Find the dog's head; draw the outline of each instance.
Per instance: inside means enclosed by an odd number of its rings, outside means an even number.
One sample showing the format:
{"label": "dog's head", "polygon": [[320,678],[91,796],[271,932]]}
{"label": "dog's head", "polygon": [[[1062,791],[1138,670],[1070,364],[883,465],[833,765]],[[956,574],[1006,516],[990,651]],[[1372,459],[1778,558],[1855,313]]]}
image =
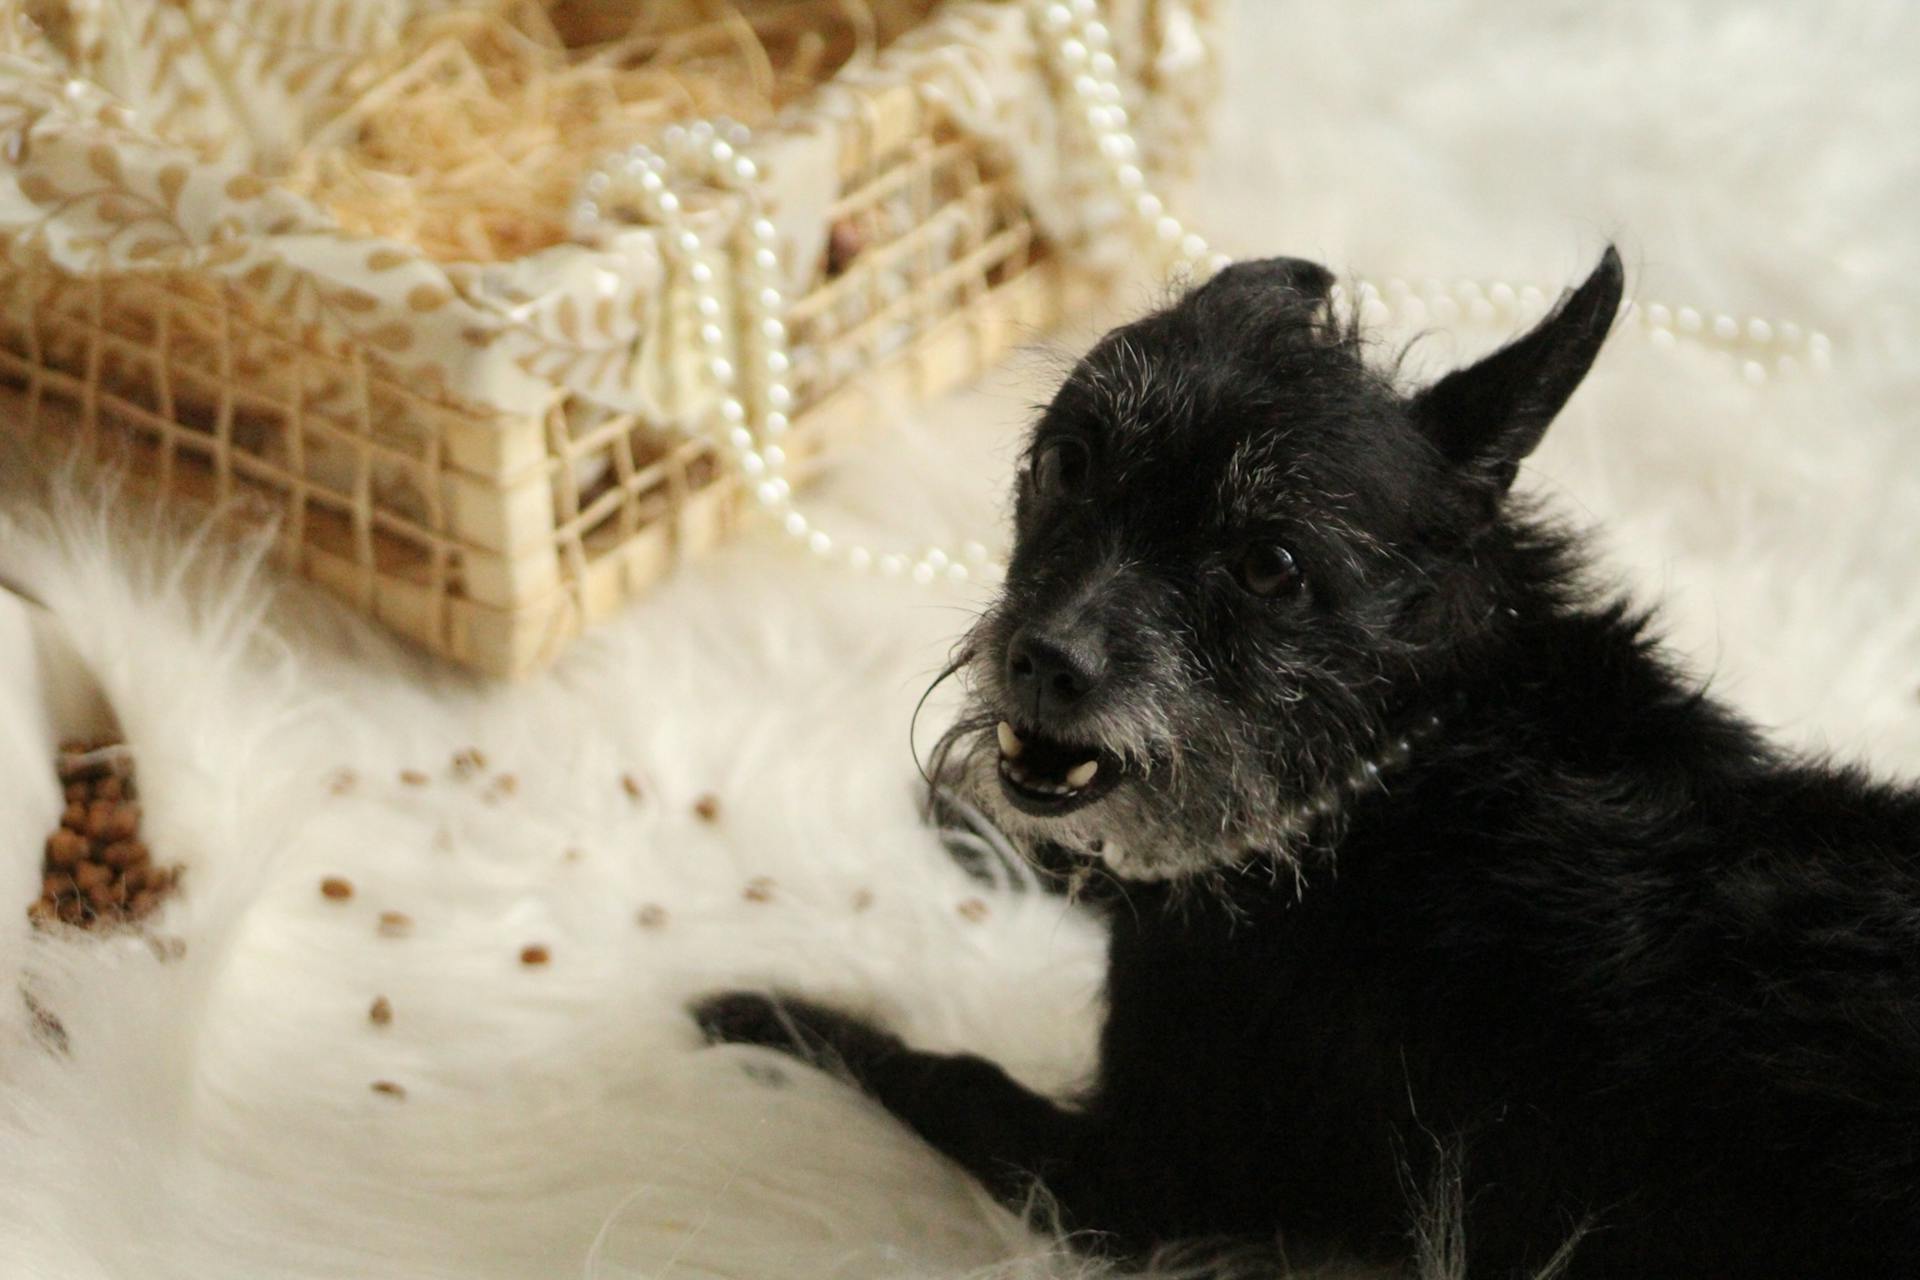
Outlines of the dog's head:
{"label": "dog's head", "polygon": [[1033,431],[1016,487],[1016,537],[1004,591],[962,646],[973,705],[947,739],[969,790],[1018,842],[1050,842],[1102,859],[1123,879],[1164,879],[1289,851],[1336,802],[1348,777],[1395,741],[1421,697],[1498,612],[1501,586],[1487,551],[1504,527],[1503,502],[1518,467],[1584,376],[1604,340],[1622,294],[1621,262],[1610,248],[1593,274],[1531,332],[1485,359],[1409,396],[1364,361],[1359,334],[1332,318],[1330,273],[1307,261],[1280,259],[1234,265],[1164,310],[1109,334],[1075,367]]}

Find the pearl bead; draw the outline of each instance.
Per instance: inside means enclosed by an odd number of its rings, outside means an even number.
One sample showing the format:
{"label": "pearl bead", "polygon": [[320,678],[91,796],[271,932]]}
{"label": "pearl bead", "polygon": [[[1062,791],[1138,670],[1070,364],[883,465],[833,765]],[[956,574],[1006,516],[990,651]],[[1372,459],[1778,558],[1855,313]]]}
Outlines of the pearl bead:
{"label": "pearl bead", "polygon": [[1665,350],[1672,350],[1677,344],[1677,340],[1672,330],[1667,328],[1653,328],[1649,335],[1649,340],[1656,349]]}
{"label": "pearl bead", "polygon": [[783,375],[791,369],[791,359],[786,353],[775,350],[771,350],[766,353],[763,362],[768,372],[776,376]]}
{"label": "pearl bead", "polygon": [[967,566],[955,563],[949,565],[945,571],[946,578],[951,581],[957,583],[966,581],[970,576]]}
{"label": "pearl bead", "polygon": [[1118,71],[1118,64],[1112,55],[1104,51],[1094,52],[1089,64],[1092,73],[1104,81],[1111,81]]}
{"label": "pearl bead", "polygon": [[656,208],[664,215],[671,216],[678,213],[680,209],[680,202],[678,197],[673,191],[661,191],[655,199]]}
{"label": "pearl bead", "polygon": [[696,283],[702,285],[711,283],[714,278],[714,274],[709,264],[696,260],[689,269],[689,277]]}
{"label": "pearl bead", "polygon": [[763,505],[771,507],[777,505],[780,500],[779,491],[771,481],[765,481],[758,485],[755,490],[756,497]]}
{"label": "pearl bead", "polygon": [[1152,221],[1158,219],[1164,211],[1164,207],[1161,201],[1157,196],[1147,193],[1136,197],[1135,207],[1137,214],[1144,220]]}
{"label": "pearl bead", "polygon": [[768,465],[777,470],[783,468],[786,462],[786,454],[784,449],[776,445],[769,445],[762,452]]}
{"label": "pearl bead", "polygon": [[782,302],[782,296],[778,290],[770,286],[760,290],[756,299],[759,305],[770,312],[780,309]]}
{"label": "pearl bead", "polygon": [[796,511],[789,511],[784,518],[784,526],[788,534],[795,537],[805,536],[809,529],[809,523],[803,515]]}
{"label": "pearl bead", "polygon": [[1742,376],[1748,384],[1758,385],[1764,383],[1767,377],[1767,371],[1763,364],[1756,361],[1745,361],[1742,366]]}
{"label": "pearl bead", "polygon": [[1183,229],[1178,220],[1168,216],[1163,216],[1156,222],[1156,233],[1161,241],[1170,244],[1178,240],[1183,233]]}
{"label": "pearl bead", "polygon": [[1139,167],[1131,163],[1126,163],[1117,167],[1115,171],[1115,177],[1121,187],[1127,190],[1137,190],[1144,185],[1144,175]]}
{"label": "pearl bead", "polygon": [[763,425],[768,434],[775,435],[784,433],[790,425],[787,414],[779,412],[772,412],[767,414]]}
{"label": "pearl bead", "polygon": [[783,412],[791,407],[793,397],[790,391],[785,385],[775,384],[767,388],[766,395],[768,404]]}
{"label": "pearl bead", "polygon": [[1488,292],[1489,299],[1495,307],[1504,310],[1513,306],[1516,300],[1516,295],[1513,287],[1505,282],[1497,282],[1491,286]]}
{"label": "pearl bead", "polygon": [[1699,332],[1702,327],[1702,318],[1699,312],[1693,308],[1682,306],[1676,314],[1676,321],[1678,329],[1682,332],[1691,334]]}
{"label": "pearl bead", "polygon": [[715,162],[719,164],[725,164],[734,157],[734,148],[724,140],[716,140],[710,150],[710,154]]}
{"label": "pearl bead", "polygon": [[778,319],[770,318],[762,321],[761,326],[761,334],[766,341],[774,343],[784,342],[787,335],[784,323]]}
{"label": "pearl bead", "polygon": [[754,437],[752,433],[743,427],[735,427],[728,430],[727,437],[730,446],[737,451],[743,452],[751,449],[754,443]]}
{"label": "pearl bead", "polygon": [[1076,66],[1086,61],[1089,55],[1087,47],[1080,39],[1071,38],[1061,43],[1059,54],[1063,62],[1070,66]]}
{"label": "pearl bead", "polygon": [[1672,323],[1672,313],[1669,307],[1662,304],[1651,304],[1647,309],[1646,315],[1648,324],[1652,329],[1662,330],[1670,328]]}
{"label": "pearl bead", "polygon": [[925,562],[914,565],[911,576],[914,582],[921,585],[927,585],[933,581],[935,570]]}
{"label": "pearl bead", "polygon": [[723,357],[716,357],[709,361],[708,370],[716,380],[725,383],[732,383],[734,376],[734,369],[731,361]]}
{"label": "pearl bead", "polygon": [[897,576],[904,572],[907,566],[906,557],[896,554],[887,554],[880,559],[879,567],[882,574],[890,577]]}
{"label": "pearl bead", "polygon": [[739,460],[739,465],[744,474],[751,478],[759,478],[767,469],[767,464],[764,458],[757,452],[745,450]]}
{"label": "pearl bead", "polygon": [[1197,259],[1203,256],[1207,251],[1207,242],[1200,236],[1189,233],[1182,238],[1180,247],[1182,255],[1189,259]]}
{"label": "pearl bead", "polygon": [[1049,4],[1042,15],[1043,25],[1050,31],[1057,32],[1066,29],[1072,22],[1072,15],[1065,4]]}
{"label": "pearl bead", "polygon": [[978,564],[986,561],[989,553],[985,545],[977,541],[970,540],[962,544],[962,554],[967,561]]}
{"label": "pearl bead", "polygon": [[701,326],[700,335],[703,341],[710,346],[720,346],[724,340],[724,333],[717,324],[708,323]]}
{"label": "pearl bead", "polygon": [[753,260],[756,266],[764,271],[772,271],[777,269],[779,265],[778,256],[770,249],[762,248],[755,251]]}
{"label": "pearl bead", "polygon": [[770,242],[774,240],[776,235],[776,229],[774,224],[771,220],[761,217],[753,220],[750,225],[751,234],[756,238],[764,242]]}
{"label": "pearl bead", "polygon": [[831,554],[833,547],[832,539],[824,532],[814,531],[808,537],[808,549],[817,556],[825,557]]}
{"label": "pearl bead", "polygon": [[928,551],[923,559],[936,570],[944,569],[951,562],[947,553],[937,547]]}
{"label": "pearl bead", "polygon": [[1772,326],[1765,319],[1755,318],[1748,321],[1747,336],[1749,340],[1756,344],[1763,345],[1770,343],[1774,335]]}
{"label": "pearl bead", "polygon": [[1731,340],[1737,337],[1740,331],[1740,327],[1737,321],[1730,315],[1722,314],[1715,317],[1712,330],[1715,337],[1724,340]]}
{"label": "pearl bead", "polygon": [[733,163],[733,174],[736,179],[743,183],[751,182],[757,179],[759,172],[756,162],[745,156],[736,159]]}
{"label": "pearl bead", "polygon": [[690,231],[681,231],[676,238],[677,248],[684,254],[690,255],[699,252],[701,248],[701,242],[697,235]]}
{"label": "pearl bead", "polygon": [[850,549],[847,554],[847,561],[854,570],[864,572],[870,567],[872,562],[871,553],[864,547],[857,546]]}
{"label": "pearl bead", "polygon": [[737,397],[726,397],[721,401],[720,412],[723,419],[731,424],[745,421],[745,407]]}
{"label": "pearl bead", "polygon": [[712,296],[703,294],[697,299],[696,308],[699,315],[704,318],[711,319],[718,317],[722,311],[721,303]]}

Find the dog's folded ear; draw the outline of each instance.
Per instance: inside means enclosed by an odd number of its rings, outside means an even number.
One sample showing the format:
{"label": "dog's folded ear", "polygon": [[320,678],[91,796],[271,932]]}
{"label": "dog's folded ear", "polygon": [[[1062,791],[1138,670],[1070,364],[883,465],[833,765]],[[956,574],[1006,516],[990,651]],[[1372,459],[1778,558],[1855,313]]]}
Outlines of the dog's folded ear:
{"label": "dog's folded ear", "polygon": [[1235,262],[1225,267],[1200,288],[1216,300],[1225,300],[1250,292],[1262,294],[1278,289],[1296,294],[1303,300],[1317,304],[1326,300],[1335,281],[1333,274],[1324,266],[1305,259],[1286,257],[1270,258]]}
{"label": "dog's folded ear", "polygon": [[1530,454],[1591,367],[1607,335],[1622,298],[1624,273],[1618,252],[1609,245],[1593,273],[1530,332],[1474,364],[1450,373],[1413,397],[1413,415],[1448,460],[1491,488],[1490,496],[1497,502],[1514,480],[1520,461]]}

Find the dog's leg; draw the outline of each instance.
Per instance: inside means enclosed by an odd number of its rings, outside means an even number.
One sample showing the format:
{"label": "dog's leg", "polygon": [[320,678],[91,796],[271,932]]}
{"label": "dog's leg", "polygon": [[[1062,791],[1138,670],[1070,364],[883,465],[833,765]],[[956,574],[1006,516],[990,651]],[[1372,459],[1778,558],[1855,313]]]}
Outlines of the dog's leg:
{"label": "dog's leg", "polygon": [[[940,1152],[957,1162],[1005,1203],[1019,1209],[1037,1181],[1057,1197],[1079,1178],[1067,1177],[1086,1148],[1086,1118],[1022,1086],[994,1063],[973,1055],[945,1055],[913,1050],[897,1037],[860,1018],[799,999],[752,993],[728,993],[703,1000],[691,1012],[710,1042],[766,1045],[845,1073]],[[1087,1206],[1059,1205],[1073,1226],[1098,1228],[1099,1222],[1086,1220]]]}

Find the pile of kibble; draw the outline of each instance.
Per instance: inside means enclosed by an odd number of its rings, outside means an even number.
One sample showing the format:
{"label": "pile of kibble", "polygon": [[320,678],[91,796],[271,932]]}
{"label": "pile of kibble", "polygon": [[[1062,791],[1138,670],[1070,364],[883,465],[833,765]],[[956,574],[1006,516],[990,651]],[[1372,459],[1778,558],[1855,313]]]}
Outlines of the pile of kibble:
{"label": "pile of kibble", "polygon": [[46,841],[41,897],[28,908],[29,917],[38,925],[61,924],[85,927],[101,927],[138,921],[152,912],[179,880],[179,868],[157,866],[140,835],[141,812],[136,793],[130,755],[118,741],[62,743],[56,765],[66,800],[60,826]]}

